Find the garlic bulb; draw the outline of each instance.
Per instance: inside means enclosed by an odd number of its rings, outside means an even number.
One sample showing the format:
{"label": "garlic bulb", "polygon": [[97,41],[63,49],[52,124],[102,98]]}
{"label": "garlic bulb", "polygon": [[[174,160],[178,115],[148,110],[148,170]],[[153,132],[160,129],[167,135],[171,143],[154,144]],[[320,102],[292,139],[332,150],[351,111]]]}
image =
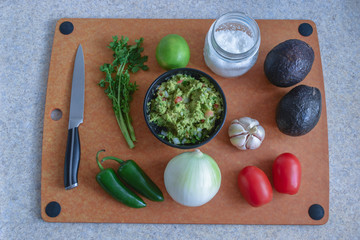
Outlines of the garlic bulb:
{"label": "garlic bulb", "polygon": [[233,120],[229,128],[228,133],[232,144],[241,150],[254,149],[258,148],[261,144],[265,137],[265,131],[263,127],[258,124],[260,123],[256,120],[248,117],[244,117],[242,118]]}

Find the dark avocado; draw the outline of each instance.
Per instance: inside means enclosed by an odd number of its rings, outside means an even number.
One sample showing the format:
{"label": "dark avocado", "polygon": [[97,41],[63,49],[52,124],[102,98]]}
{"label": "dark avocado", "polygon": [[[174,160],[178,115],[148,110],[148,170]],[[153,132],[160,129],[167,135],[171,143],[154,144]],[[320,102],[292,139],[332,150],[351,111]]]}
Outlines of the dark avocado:
{"label": "dark avocado", "polygon": [[302,81],[307,75],[310,71],[312,67],[314,60],[314,51],[308,44],[303,41],[295,39],[291,39],[277,45],[267,54],[264,65],[264,70],[267,77],[270,82],[275,85],[279,87],[289,87],[294,85]]}
{"label": "dark avocado", "polygon": [[299,85],[294,88],[285,95],[280,101],[277,107],[276,114],[276,120],[279,130],[285,134],[292,136],[300,136],[305,134],[311,131],[315,127],[319,120],[321,113],[321,94],[319,88],[303,85]]}

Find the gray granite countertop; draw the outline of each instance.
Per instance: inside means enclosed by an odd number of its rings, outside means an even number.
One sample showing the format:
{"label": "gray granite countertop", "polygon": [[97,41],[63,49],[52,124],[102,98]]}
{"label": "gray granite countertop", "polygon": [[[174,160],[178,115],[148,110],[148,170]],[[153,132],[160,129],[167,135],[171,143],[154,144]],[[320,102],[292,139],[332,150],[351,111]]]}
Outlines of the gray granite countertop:
{"label": "gray granite countertop", "polygon": [[[0,154],[1,158],[0,181],[0,239],[241,239],[360,239],[360,129],[360,69],[360,0],[346,0],[314,1],[310,0],[294,1],[267,1],[263,0],[241,1],[182,1],[156,1],[97,0],[91,1],[50,1],[0,0]],[[243,11],[257,19],[310,19],[316,23],[319,38],[324,76],[328,123],[330,166],[330,215],[328,223],[321,226],[280,226],[224,225],[119,224],[49,223],[42,221],[40,214],[41,163],[43,120],[47,81],[53,38],[57,20],[64,17],[73,18],[215,18],[224,13],[233,10]]]}

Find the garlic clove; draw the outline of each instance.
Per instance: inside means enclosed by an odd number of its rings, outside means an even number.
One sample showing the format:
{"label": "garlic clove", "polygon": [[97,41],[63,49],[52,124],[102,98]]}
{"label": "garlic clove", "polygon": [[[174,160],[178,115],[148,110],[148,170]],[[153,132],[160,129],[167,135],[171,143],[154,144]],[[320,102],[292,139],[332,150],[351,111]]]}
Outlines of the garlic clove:
{"label": "garlic clove", "polygon": [[263,127],[259,125],[258,127],[257,125],[257,130],[255,132],[251,133],[262,141],[264,140],[265,136],[265,131]]}
{"label": "garlic clove", "polygon": [[237,123],[237,124],[241,123],[236,119],[232,121],[231,124]]}
{"label": "garlic clove", "polygon": [[237,136],[230,138],[231,143],[238,148],[244,150],[246,150],[246,146],[245,146],[247,135],[241,135]]}
{"label": "garlic clove", "polygon": [[236,123],[232,123],[229,128],[228,131],[229,136],[232,137],[238,135],[239,135],[246,132],[242,125]]}
{"label": "garlic clove", "polygon": [[251,135],[250,135],[247,142],[246,143],[246,148],[249,149],[254,149],[258,148],[261,144],[262,141],[258,139],[258,138]]}
{"label": "garlic clove", "polygon": [[256,120],[249,117],[244,117],[239,119],[240,124],[248,131],[252,128],[257,125],[259,125],[259,122]]}
{"label": "garlic clove", "polygon": [[241,147],[237,146],[238,149],[243,150],[247,150],[245,143],[244,145],[240,146]]}

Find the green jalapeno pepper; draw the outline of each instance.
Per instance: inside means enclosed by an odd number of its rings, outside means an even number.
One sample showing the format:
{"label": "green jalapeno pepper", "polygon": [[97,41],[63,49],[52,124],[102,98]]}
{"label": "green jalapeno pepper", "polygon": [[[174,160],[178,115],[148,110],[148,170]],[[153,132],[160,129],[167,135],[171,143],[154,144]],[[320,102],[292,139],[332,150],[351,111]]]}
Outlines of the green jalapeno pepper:
{"label": "green jalapeno pepper", "polygon": [[138,165],[135,161],[131,160],[127,160],[125,161],[115,157],[109,156],[102,159],[102,162],[109,159],[117,161],[120,165],[117,172],[118,176],[127,184],[130,186],[140,194],[152,201],[163,201],[164,199],[163,195],[161,191],[157,186],[150,178]]}
{"label": "green jalapeno pepper", "polygon": [[142,208],[146,206],[146,204],[144,201],[121,182],[116,175],[115,171],[111,168],[104,169],[100,162],[98,158],[99,153],[105,150],[100,150],[96,156],[96,160],[99,167],[101,171],[97,174],[96,179],[100,186],[109,194],[117,200],[130,207],[135,208]]}

